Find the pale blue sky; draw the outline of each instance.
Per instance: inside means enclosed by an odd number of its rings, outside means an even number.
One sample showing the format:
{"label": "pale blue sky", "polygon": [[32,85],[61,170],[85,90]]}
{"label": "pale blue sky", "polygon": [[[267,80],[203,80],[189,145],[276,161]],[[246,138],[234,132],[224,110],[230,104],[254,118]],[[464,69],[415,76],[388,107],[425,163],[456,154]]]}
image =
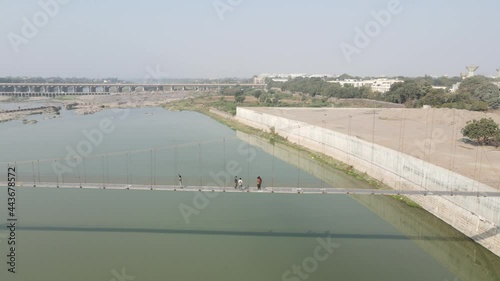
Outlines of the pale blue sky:
{"label": "pale blue sky", "polygon": [[[38,0],[0,1],[0,76],[56,76],[140,78],[148,75],[147,67],[155,69],[157,65],[172,78],[191,77],[247,77],[261,73],[315,73],[367,75],[457,75],[465,70],[467,63],[480,65],[479,73],[493,76],[500,65],[500,24],[498,17],[500,1],[496,0],[400,0],[403,12],[392,16],[390,23],[371,39],[370,43],[347,61],[340,48],[342,42],[353,44],[356,27],[364,28],[373,18],[370,12],[386,9],[390,0],[243,0],[230,11],[226,12],[222,22],[213,6],[214,0],[145,0],[141,1],[123,0],[69,0],[32,38],[18,44],[19,52],[15,52],[11,42],[12,34],[22,37],[23,16],[33,23],[33,16],[43,12]],[[235,0],[218,0],[222,3],[240,2]]]}

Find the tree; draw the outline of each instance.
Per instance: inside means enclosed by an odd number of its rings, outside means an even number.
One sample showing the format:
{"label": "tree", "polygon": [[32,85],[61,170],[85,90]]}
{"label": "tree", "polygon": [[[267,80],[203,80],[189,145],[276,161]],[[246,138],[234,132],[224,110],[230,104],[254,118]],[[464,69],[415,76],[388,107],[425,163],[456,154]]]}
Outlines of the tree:
{"label": "tree", "polygon": [[470,139],[475,140],[481,145],[490,143],[500,135],[500,129],[498,124],[491,118],[483,118],[479,120],[480,121],[476,120],[468,121],[466,126],[461,131],[464,136]]}
{"label": "tree", "polygon": [[491,83],[491,82],[488,78],[481,76],[475,76],[466,79],[460,84],[459,91],[460,93],[469,95],[473,98],[480,101],[487,103],[490,108],[498,108],[500,105],[500,92],[497,86]]}
{"label": "tree", "polygon": [[223,89],[222,88],[221,94],[225,96],[236,96],[242,94],[243,94],[244,91],[239,87],[238,86],[236,87],[232,87],[234,88],[227,87]]}
{"label": "tree", "polygon": [[255,98],[260,99],[258,98],[262,95],[262,91],[260,90],[255,90],[251,92],[251,96],[252,94]]}
{"label": "tree", "polygon": [[441,107],[450,108],[463,109],[475,111],[484,111],[488,110],[488,103],[478,100],[474,98],[468,93],[458,91],[455,93],[450,93],[445,96],[446,102]]}
{"label": "tree", "polygon": [[500,145],[500,131],[499,134],[498,132],[494,138],[494,144],[496,147],[497,149]]}
{"label": "tree", "polygon": [[237,95],[236,97],[235,95],[235,100],[237,103],[241,103],[244,102],[245,98],[245,96],[243,95]]}
{"label": "tree", "polygon": [[482,76],[474,76],[465,79],[461,82],[459,87],[459,91],[471,94],[472,96],[475,91],[478,88],[482,85],[489,83],[490,83],[486,77]]}
{"label": "tree", "polygon": [[345,73],[337,77],[338,80],[342,80],[352,79],[356,78],[348,74]]}
{"label": "tree", "polygon": [[475,90],[473,96],[482,101],[488,103],[489,107],[495,109],[499,107],[500,105],[500,92],[499,88],[495,85],[491,83],[487,83],[480,86]]}
{"label": "tree", "polygon": [[416,104],[417,107],[421,107],[424,105],[429,105],[435,107],[441,107],[445,102],[446,98],[446,94],[444,90],[440,89],[431,89],[424,97],[419,100]]}
{"label": "tree", "polygon": [[418,83],[414,81],[409,81],[402,83],[396,83],[391,86],[390,90],[386,94],[386,100],[392,102],[403,104],[412,101],[417,100],[424,96],[432,89],[430,85],[426,83]]}

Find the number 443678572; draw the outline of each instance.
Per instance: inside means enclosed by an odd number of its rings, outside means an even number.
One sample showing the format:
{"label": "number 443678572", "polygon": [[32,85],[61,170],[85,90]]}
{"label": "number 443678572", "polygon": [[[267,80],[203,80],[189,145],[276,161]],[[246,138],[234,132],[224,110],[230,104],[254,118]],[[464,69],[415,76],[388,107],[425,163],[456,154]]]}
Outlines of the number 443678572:
{"label": "number 443678572", "polygon": [[8,170],[8,205],[9,217],[15,217],[15,212],[16,196],[16,192],[15,188],[16,184],[16,171],[15,167],[9,167]]}

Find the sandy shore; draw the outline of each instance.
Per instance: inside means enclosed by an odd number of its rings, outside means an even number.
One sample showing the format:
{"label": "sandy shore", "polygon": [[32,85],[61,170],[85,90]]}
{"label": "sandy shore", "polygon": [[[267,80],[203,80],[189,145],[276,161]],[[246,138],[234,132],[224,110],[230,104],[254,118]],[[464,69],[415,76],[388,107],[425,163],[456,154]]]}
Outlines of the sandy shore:
{"label": "sandy shore", "polygon": [[179,91],[178,92],[158,93],[145,93],[123,94],[117,94],[105,96],[80,96],[73,100],[64,101],[65,106],[70,105],[74,105],[74,108],[78,114],[92,114],[107,108],[129,108],[152,107],[157,107],[170,102],[185,99],[199,95],[200,93],[185,92]]}

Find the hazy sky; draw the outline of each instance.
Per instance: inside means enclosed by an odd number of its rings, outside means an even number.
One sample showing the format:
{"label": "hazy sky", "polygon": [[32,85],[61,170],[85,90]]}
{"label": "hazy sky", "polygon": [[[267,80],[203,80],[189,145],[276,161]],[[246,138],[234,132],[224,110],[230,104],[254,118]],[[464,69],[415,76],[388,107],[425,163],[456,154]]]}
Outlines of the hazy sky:
{"label": "hazy sky", "polygon": [[[459,75],[469,63],[480,65],[479,74],[493,75],[500,66],[500,23],[498,19],[500,0],[342,0],[141,0],[40,0],[2,0],[0,4],[0,76],[37,76],[142,78],[152,74],[158,65],[162,77],[166,72],[171,78],[192,77],[247,77],[261,73],[314,73],[368,75]],[[382,24],[374,24],[372,12],[387,10],[391,2],[400,2],[393,5],[391,19],[383,16]],[[356,27],[370,30],[369,41],[355,43]],[[340,47],[342,43],[352,46],[349,62]],[[48,8],[50,16],[39,3],[60,3],[58,8]],[[219,8],[219,14],[214,7],[214,2]]]}

